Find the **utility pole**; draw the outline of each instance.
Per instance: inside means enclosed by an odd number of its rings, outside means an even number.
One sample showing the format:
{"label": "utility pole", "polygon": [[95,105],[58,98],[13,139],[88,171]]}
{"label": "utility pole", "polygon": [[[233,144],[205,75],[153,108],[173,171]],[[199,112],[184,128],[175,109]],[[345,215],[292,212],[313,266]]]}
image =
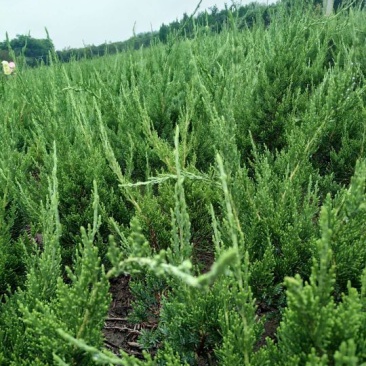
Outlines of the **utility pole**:
{"label": "utility pole", "polygon": [[324,15],[328,16],[332,14],[334,4],[334,0],[323,0],[323,11]]}

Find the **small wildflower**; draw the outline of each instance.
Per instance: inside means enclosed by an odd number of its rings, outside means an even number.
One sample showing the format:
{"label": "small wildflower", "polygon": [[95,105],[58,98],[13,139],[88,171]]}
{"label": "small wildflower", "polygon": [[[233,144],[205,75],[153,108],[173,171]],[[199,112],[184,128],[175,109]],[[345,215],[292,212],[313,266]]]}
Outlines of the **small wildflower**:
{"label": "small wildflower", "polygon": [[16,66],[14,62],[12,60],[10,63],[9,61],[9,66],[11,70],[12,74],[15,70]]}
{"label": "small wildflower", "polygon": [[15,64],[14,62],[2,61],[3,71],[5,75],[10,75],[14,72],[15,68]]}

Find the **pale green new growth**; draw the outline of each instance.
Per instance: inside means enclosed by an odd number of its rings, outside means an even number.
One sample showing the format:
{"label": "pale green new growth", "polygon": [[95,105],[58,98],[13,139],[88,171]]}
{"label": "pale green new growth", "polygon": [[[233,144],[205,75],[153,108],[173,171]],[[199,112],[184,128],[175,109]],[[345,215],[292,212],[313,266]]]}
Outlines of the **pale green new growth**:
{"label": "pale green new growth", "polygon": [[61,64],[55,51],[48,60],[31,69],[24,55],[10,49],[9,56],[17,56],[17,73],[0,79],[0,366],[148,365],[153,366],[239,365],[254,366],[366,365],[366,62],[366,16],[364,0],[338,2],[329,16],[323,16],[330,1],[281,0],[274,4],[231,5],[222,10],[213,8],[162,27],[155,35],[135,34],[123,52],[90,59],[88,55]]}
{"label": "pale green new growth", "polygon": [[213,265],[209,272],[206,273],[197,277],[193,276],[189,273],[192,268],[191,262],[187,260],[178,265],[173,265],[165,262],[165,253],[162,252],[154,258],[131,257],[115,265],[107,274],[107,278],[116,277],[122,273],[137,272],[145,267],[147,268],[158,276],[173,276],[189,286],[197,288],[207,287],[214,282],[216,278],[225,273],[229,266],[235,264],[237,253],[235,249],[231,249],[224,251]]}

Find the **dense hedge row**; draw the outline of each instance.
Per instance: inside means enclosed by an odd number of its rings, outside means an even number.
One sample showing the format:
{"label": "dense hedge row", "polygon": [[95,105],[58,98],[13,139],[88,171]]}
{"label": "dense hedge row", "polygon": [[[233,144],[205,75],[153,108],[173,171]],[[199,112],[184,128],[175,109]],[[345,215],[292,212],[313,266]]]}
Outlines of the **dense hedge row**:
{"label": "dense hedge row", "polygon": [[[299,1],[297,7],[279,9],[269,26],[259,21],[249,30],[239,30],[232,21],[220,35],[208,35],[198,29],[196,38],[104,58],[61,64],[57,62],[0,79],[0,225],[0,365],[91,365],[95,364],[148,365],[329,365],[357,365],[366,362],[366,193],[365,125],[366,15],[363,10],[345,9],[327,18]],[[153,308],[158,318],[157,328],[143,331],[139,341],[147,352],[143,361],[125,354],[120,359],[104,349],[102,329],[110,302],[109,279],[128,273],[131,277],[130,286],[135,298],[130,320],[144,322]],[[268,333],[268,324],[276,324],[275,329]]]}

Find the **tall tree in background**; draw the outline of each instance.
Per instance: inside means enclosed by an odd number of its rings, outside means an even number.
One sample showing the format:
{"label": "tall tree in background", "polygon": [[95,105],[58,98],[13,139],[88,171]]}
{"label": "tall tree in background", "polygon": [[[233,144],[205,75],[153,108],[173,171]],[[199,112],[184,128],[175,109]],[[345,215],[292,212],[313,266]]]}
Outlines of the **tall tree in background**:
{"label": "tall tree in background", "polygon": [[[54,50],[54,46],[52,41],[49,37],[45,39],[38,39],[34,38],[29,35],[17,35],[16,38],[9,41],[5,41],[0,43],[0,50],[1,54],[6,55],[9,48],[14,52],[15,56],[24,56],[27,64],[31,66],[35,66],[42,61],[46,63],[48,58],[49,52]],[[8,58],[9,56],[2,58]]]}

